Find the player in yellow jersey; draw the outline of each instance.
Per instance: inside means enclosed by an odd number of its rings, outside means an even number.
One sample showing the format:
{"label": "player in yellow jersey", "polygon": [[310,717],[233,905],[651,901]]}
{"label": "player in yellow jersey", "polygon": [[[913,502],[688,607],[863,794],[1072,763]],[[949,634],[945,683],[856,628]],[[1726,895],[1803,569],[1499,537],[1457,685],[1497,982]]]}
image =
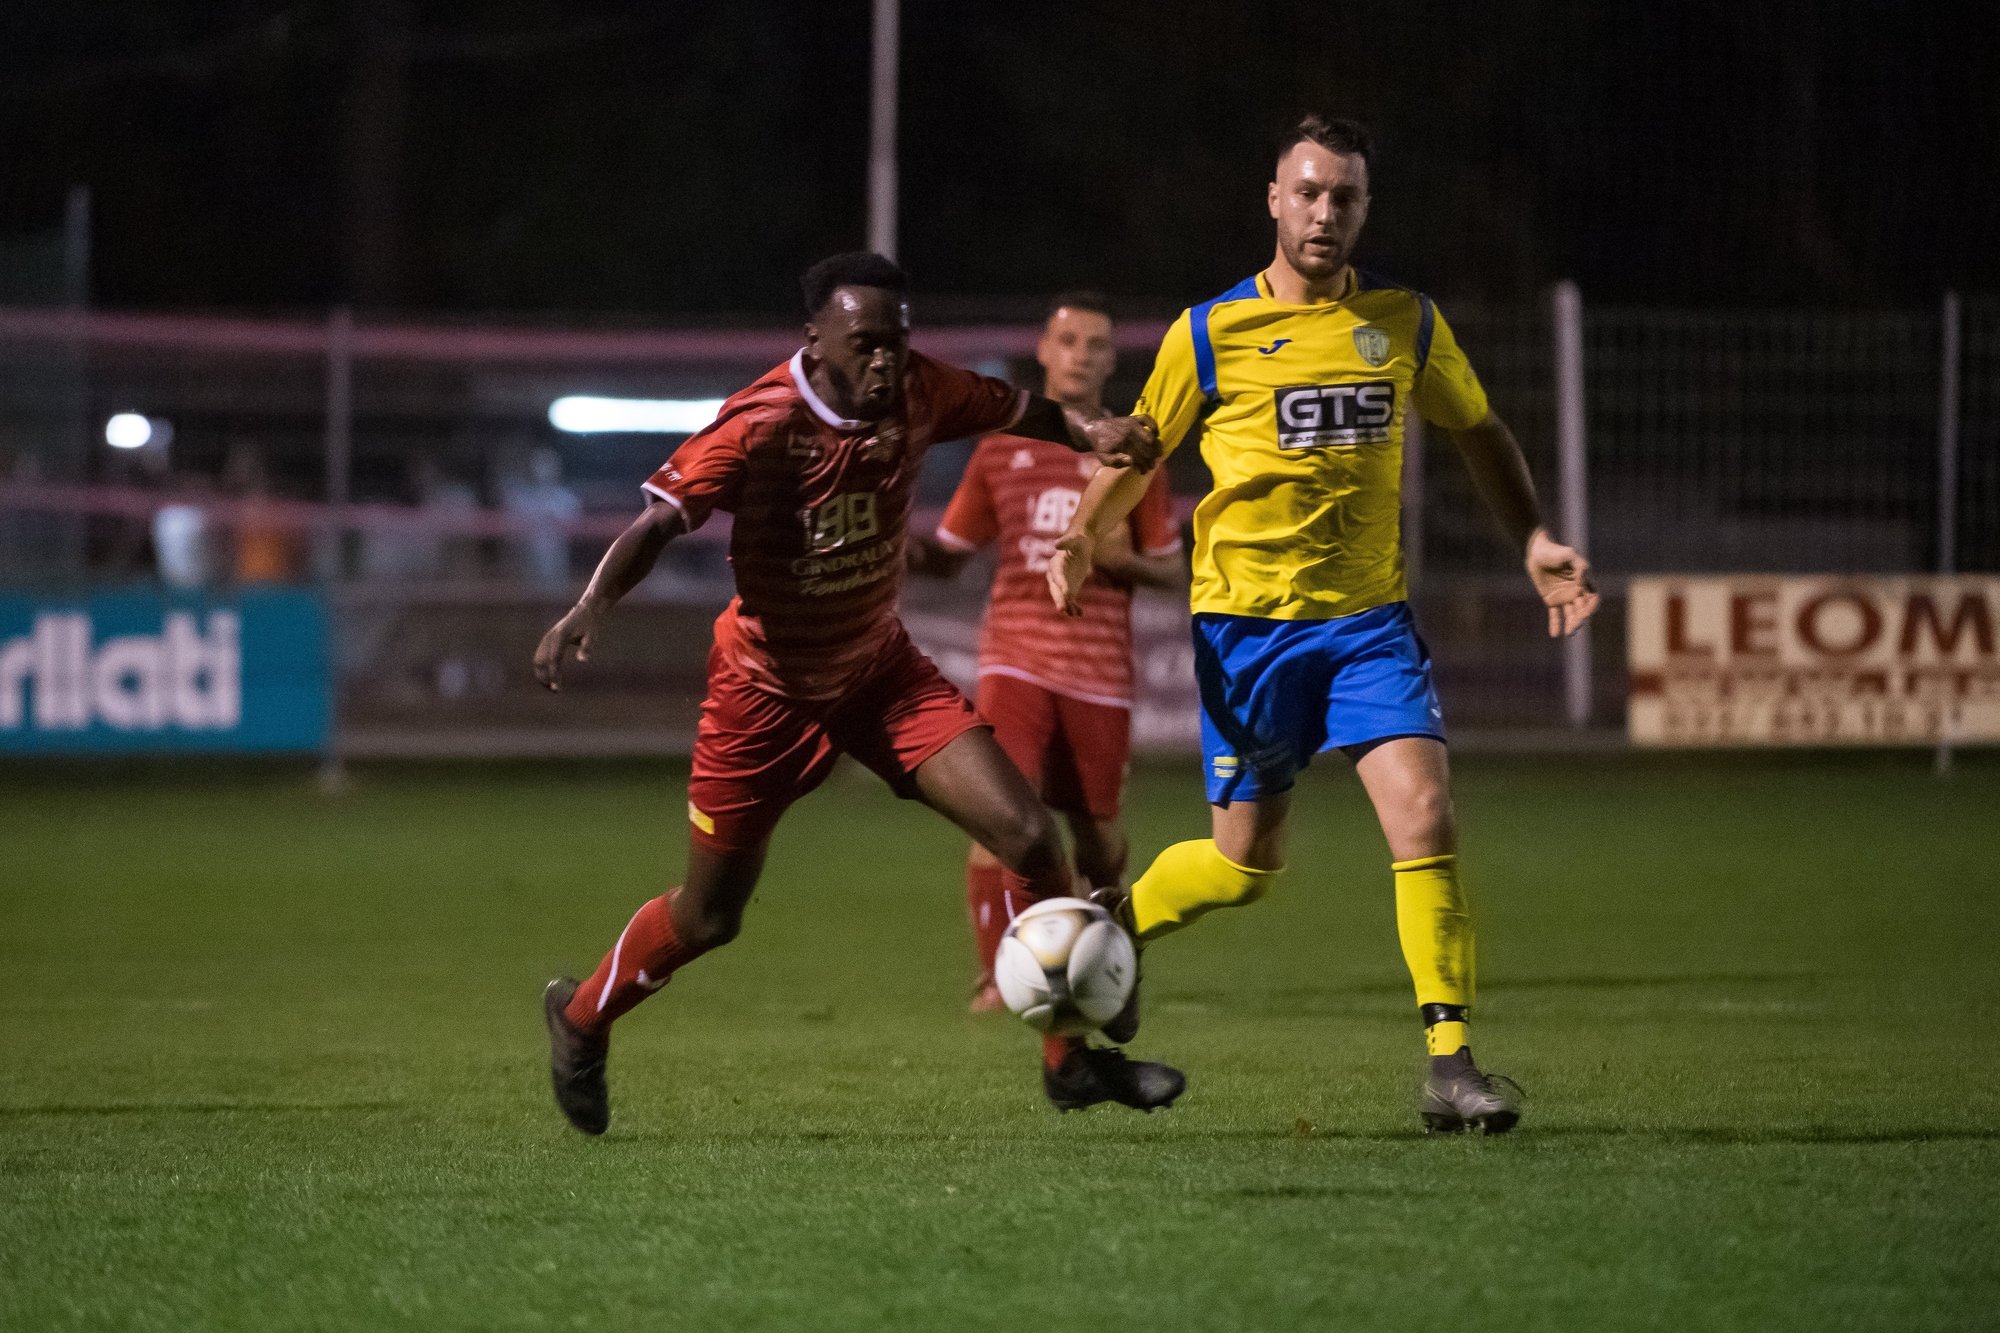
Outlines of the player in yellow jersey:
{"label": "player in yellow jersey", "polygon": [[[1402,443],[1410,410],[1449,433],[1547,607],[1550,635],[1570,634],[1597,608],[1586,560],[1543,527],[1525,460],[1509,428],[1495,415],[1448,325],[1429,297],[1358,271],[1349,261],[1369,209],[1369,137],[1360,124],[1307,115],[1284,137],[1267,201],[1278,239],[1271,266],[1216,298],[1189,309],[1169,329],[1135,414],[1152,418],[1168,451],[1203,423],[1202,453],[1216,484],[1195,510],[1192,603],[1212,837],[1167,847],[1116,905],[1143,943],[1155,940],[1211,910],[1259,899],[1282,871],[1293,780],[1319,750],[1340,749],[1352,760],[1377,813],[1392,859],[1399,932],[1431,1058],[1419,1115],[1431,1131],[1506,1132],[1519,1120],[1519,1088],[1477,1068],[1466,1037],[1474,990],[1474,938],[1460,877],[1441,709],[1407,603],[1399,524]],[[1074,607],[1100,537],[1121,523],[1146,488],[1142,473],[1104,470],[1090,484],[1047,572],[1053,598]],[[1137,1029],[1136,1006],[1105,1029],[1117,1041]]]}

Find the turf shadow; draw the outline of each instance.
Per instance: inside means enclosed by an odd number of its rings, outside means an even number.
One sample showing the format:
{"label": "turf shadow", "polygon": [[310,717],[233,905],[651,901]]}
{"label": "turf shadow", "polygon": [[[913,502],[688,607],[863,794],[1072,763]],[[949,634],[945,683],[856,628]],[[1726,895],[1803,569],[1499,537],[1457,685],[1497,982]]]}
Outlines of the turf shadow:
{"label": "turf shadow", "polygon": [[[1511,977],[1482,985],[1482,992],[1503,993],[1520,990],[1626,990],[1743,985],[1783,985],[1819,981],[1826,975],[1818,972],[1591,976],[1543,976]],[[1181,989],[1162,987],[1150,996],[1159,1007],[1230,1005],[1239,1008],[1250,1002],[1299,1002],[1330,996],[1406,995],[1410,989],[1407,977],[1385,977],[1377,979],[1338,980],[1307,985],[1260,988],[1221,989],[1217,988]]]}
{"label": "turf shadow", "polygon": [[1211,1198],[1230,1200],[1277,1201],[1370,1198],[1408,1198],[1428,1191],[1403,1187],[1354,1185],[1348,1186],[1288,1183],[1276,1185],[1243,1186],[1209,1192]]}
{"label": "turf shadow", "polygon": [[[731,1130],[621,1127],[612,1129],[600,1142],[637,1144],[716,1145],[750,1142],[766,1145],[796,1145],[820,1143],[871,1144],[963,1144],[975,1137],[979,1142],[1049,1144],[1045,1121],[1041,1127],[1017,1130],[986,1126],[974,1136],[960,1130],[903,1130],[861,1125],[851,1129],[807,1129],[775,1131],[761,1125]],[[1071,1126],[1092,1145],[1157,1147],[1163,1142],[1248,1142],[1332,1140],[1360,1142],[1407,1142],[1428,1137],[1423,1130],[1347,1130],[1317,1127],[1302,1133],[1294,1126],[1179,1126],[1153,1120],[1154,1129],[1100,1129],[1081,1117],[1063,1117],[1057,1124]]]}
{"label": "turf shadow", "polygon": [[310,1103],[253,1102],[190,1103],[186,1102],[78,1104],[58,1104],[35,1106],[0,1106],[0,1120],[44,1116],[103,1116],[169,1114],[283,1113],[364,1112],[407,1109],[407,1103],[395,1101],[354,1101]]}
{"label": "turf shadow", "polygon": [[1918,1127],[1901,1130],[1858,1130],[1829,1126],[1759,1129],[1742,1129],[1716,1126],[1661,1129],[1632,1129],[1613,1127],[1553,1126],[1524,1131],[1522,1137],[1536,1139],[1595,1138],[1641,1139],[1665,1143],[1724,1146],[1786,1145],[1791,1146],[1854,1146],[1907,1145],[1937,1142],[2000,1141],[2000,1129]]}
{"label": "turf shadow", "polygon": [[1794,984],[1822,980],[1826,974],[1815,972],[1790,972],[1786,973],[1726,973],[1655,975],[1509,977],[1481,988],[1502,992],[1516,990],[1614,989],[1644,989],[1694,986],[1771,985]]}

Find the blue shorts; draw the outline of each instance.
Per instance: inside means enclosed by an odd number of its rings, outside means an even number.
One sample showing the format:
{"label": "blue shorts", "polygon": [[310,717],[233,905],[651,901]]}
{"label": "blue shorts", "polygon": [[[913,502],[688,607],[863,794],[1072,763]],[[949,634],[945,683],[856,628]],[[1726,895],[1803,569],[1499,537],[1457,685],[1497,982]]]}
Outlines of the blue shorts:
{"label": "blue shorts", "polygon": [[1432,683],[1430,653],[1416,630],[1407,602],[1395,602],[1347,617],[1327,620],[1283,620],[1215,613],[1197,613],[1193,626],[1196,676],[1200,694],[1207,797],[1216,805],[1286,792],[1316,752],[1404,736],[1444,738],[1442,712]]}

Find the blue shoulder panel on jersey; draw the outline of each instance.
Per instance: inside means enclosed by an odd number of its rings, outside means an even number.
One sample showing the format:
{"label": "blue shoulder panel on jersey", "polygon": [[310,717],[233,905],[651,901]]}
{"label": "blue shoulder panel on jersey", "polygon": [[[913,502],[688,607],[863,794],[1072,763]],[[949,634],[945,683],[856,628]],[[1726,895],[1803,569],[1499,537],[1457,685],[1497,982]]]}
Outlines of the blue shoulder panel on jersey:
{"label": "blue shoulder panel on jersey", "polygon": [[1254,274],[1222,294],[1190,308],[1190,325],[1199,385],[1211,408],[1219,402],[1216,362],[1209,326],[1209,318],[1214,306],[1225,301],[1256,298],[1260,294]]}

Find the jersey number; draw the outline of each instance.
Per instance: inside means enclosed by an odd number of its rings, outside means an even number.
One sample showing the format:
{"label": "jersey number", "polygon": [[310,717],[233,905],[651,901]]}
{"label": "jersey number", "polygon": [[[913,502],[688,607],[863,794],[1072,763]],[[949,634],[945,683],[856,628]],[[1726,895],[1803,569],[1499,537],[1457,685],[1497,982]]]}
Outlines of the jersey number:
{"label": "jersey number", "polygon": [[809,548],[812,552],[825,552],[877,536],[880,530],[877,512],[877,496],[873,492],[838,494],[826,503],[805,510],[803,515]]}

